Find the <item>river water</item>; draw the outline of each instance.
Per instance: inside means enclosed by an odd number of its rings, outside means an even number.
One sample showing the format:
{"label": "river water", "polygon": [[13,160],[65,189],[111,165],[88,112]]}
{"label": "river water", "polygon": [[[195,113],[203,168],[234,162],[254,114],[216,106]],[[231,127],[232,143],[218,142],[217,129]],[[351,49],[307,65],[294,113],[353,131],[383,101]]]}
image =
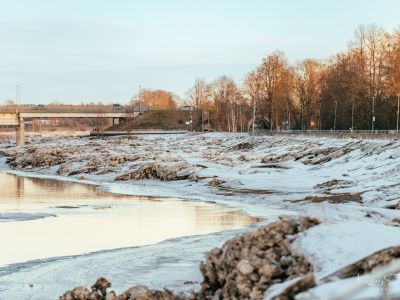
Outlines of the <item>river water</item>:
{"label": "river water", "polygon": [[211,203],[193,202],[173,198],[163,199],[159,198],[118,195],[105,192],[95,186],[56,180],[18,176],[0,172],[0,234],[2,242],[0,249],[0,266],[32,260],[58,256],[75,255],[96,251],[156,243],[171,238],[203,234],[232,229],[237,229],[258,221],[257,219],[243,214],[240,210]]}

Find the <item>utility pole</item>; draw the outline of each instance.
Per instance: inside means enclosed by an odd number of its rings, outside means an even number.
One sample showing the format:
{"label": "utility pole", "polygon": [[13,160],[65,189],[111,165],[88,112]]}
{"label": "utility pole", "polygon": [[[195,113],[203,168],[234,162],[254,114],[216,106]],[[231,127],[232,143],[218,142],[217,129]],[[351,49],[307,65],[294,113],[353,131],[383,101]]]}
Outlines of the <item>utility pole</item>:
{"label": "utility pole", "polygon": [[354,99],[352,99],[352,114],[351,125],[351,129],[354,130]]}
{"label": "utility pole", "polygon": [[290,120],[289,111],[289,103],[287,103],[287,121],[286,125],[287,123],[287,128],[285,129],[290,130],[290,126],[289,125],[290,123],[289,118]]}
{"label": "utility pole", "polygon": [[252,127],[252,133],[254,136],[255,124],[255,119],[256,105],[256,101],[254,97],[253,102],[253,112]]}
{"label": "utility pole", "polygon": [[375,116],[375,98],[373,95],[372,100],[372,131],[374,130]]}
{"label": "utility pole", "polygon": [[397,129],[396,131],[398,135],[399,132],[399,117],[400,101],[400,94],[398,94],[397,97]]}
{"label": "utility pole", "polygon": [[16,131],[16,145],[19,146],[24,145],[24,119],[20,117],[20,114],[18,106],[19,106],[20,102],[20,85],[17,85],[16,88],[16,109],[15,107],[16,112],[16,116],[18,123],[19,124],[15,127]]}
{"label": "utility pole", "polygon": [[141,85],[139,85],[139,92],[138,96],[139,104],[139,114],[140,116],[141,108]]}
{"label": "utility pole", "polygon": [[20,85],[16,85],[16,97],[15,102],[16,108],[16,112],[18,112],[18,108],[20,104]]}
{"label": "utility pole", "polygon": [[337,101],[335,101],[335,108],[334,123],[334,130],[336,130],[336,126],[337,114]]}

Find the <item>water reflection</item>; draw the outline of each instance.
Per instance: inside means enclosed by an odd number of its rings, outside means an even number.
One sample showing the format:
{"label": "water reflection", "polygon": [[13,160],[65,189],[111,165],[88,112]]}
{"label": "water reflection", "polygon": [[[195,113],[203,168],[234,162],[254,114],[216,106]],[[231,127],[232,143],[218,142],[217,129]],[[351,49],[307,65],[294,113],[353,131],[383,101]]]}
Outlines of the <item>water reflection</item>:
{"label": "water reflection", "polygon": [[[149,244],[158,242],[170,238],[209,233],[224,230],[240,228],[259,220],[242,214],[239,210],[208,203],[182,201],[178,199],[165,199],[116,195],[102,191],[95,186],[45,179],[20,177],[13,175],[0,173],[0,234],[4,242],[0,250],[0,265],[47,257],[78,254],[94,251]],[[2,222],[1,215],[9,214],[27,213],[31,214],[48,213],[57,216],[25,221]]]}

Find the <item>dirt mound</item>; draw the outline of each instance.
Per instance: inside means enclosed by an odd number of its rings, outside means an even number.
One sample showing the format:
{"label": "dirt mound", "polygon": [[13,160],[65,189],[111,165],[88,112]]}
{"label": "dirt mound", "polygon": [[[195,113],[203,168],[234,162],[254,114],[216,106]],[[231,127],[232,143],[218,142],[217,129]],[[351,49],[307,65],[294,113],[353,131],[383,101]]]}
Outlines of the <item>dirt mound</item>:
{"label": "dirt mound", "polygon": [[246,142],[242,142],[228,148],[229,151],[247,150],[249,150],[253,149],[255,145],[254,143]]}
{"label": "dirt mound", "polygon": [[262,299],[265,292],[270,286],[311,272],[312,268],[308,261],[304,258],[293,254],[290,249],[292,239],[298,233],[318,224],[317,219],[305,218],[301,220],[280,220],[234,239],[227,241],[222,248],[216,248],[207,254],[206,261],[202,263],[200,269],[204,278],[200,295],[201,299]]}
{"label": "dirt mound", "polygon": [[184,163],[162,164],[153,162],[144,164],[134,171],[129,173],[118,176],[114,179],[117,181],[126,180],[134,179],[132,180],[154,179],[158,179],[163,181],[182,180],[189,178],[191,174],[191,170],[188,169],[188,165]]}
{"label": "dirt mound", "polygon": [[353,202],[362,203],[363,198],[362,197],[362,193],[338,193],[336,194],[328,194],[317,196],[307,196],[303,199],[297,200],[289,200],[286,202],[297,203],[319,203],[328,202],[332,204],[340,204],[344,203]]}
{"label": "dirt mound", "polygon": [[66,155],[69,151],[64,148],[45,148],[41,149],[31,148],[25,152],[21,153],[17,153],[13,156],[8,157],[7,161],[11,167],[17,167],[26,168],[45,167],[50,167],[56,165],[63,164],[66,160]]}
{"label": "dirt mound", "polygon": [[352,185],[354,183],[351,181],[343,180],[333,179],[314,186],[314,189],[333,190],[332,189],[348,187]]}
{"label": "dirt mound", "polygon": [[356,276],[360,276],[368,273],[375,269],[386,265],[390,263],[394,260],[400,258],[400,247],[390,247],[378,251],[339,270],[334,273],[329,275],[321,280],[324,282],[332,281],[334,280],[352,277]]}

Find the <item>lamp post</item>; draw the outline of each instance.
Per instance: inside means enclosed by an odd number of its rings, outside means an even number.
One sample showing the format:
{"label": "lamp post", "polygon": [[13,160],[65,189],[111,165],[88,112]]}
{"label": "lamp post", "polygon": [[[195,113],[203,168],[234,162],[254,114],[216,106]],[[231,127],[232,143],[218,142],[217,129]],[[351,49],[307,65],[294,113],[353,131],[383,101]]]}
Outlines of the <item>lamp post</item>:
{"label": "lamp post", "polygon": [[399,132],[399,117],[400,101],[400,94],[398,94],[397,97],[397,127],[396,131],[398,135]]}
{"label": "lamp post", "polygon": [[352,99],[352,114],[351,125],[351,129],[354,130],[354,99]]}
{"label": "lamp post", "polygon": [[336,130],[336,126],[337,112],[337,104],[338,104],[336,100],[335,102],[335,108],[334,123],[334,130]]}
{"label": "lamp post", "polygon": [[139,95],[138,96],[139,100],[138,98],[139,102],[139,114],[140,116],[141,108],[141,85],[139,85]]}
{"label": "lamp post", "polygon": [[371,126],[373,132],[374,129],[375,117],[375,98],[373,95],[372,100],[372,128]]}
{"label": "lamp post", "polygon": [[252,133],[254,137],[255,124],[255,120],[256,108],[256,99],[254,96],[253,101],[253,111],[252,126]]}
{"label": "lamp post", "polygon": [[20,104],[20,85],[16,85],[16,99],[15,103],[16,107],[16,112],[18,112],[18,107]]}
{"label": "lamp post", "polygon": [[289,104],[287,101],[287,119],[286,126],[286,130],[290,130],[290,115],[289,108]]}

